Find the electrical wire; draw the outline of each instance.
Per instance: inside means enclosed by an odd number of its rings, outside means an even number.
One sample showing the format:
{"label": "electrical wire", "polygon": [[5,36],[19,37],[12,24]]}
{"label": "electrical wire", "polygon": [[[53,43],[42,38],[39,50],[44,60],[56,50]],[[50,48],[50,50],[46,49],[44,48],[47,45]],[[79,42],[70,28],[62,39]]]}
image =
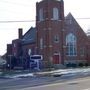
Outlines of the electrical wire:
{"label": "electrical wire", "polygon": [[21,21],[0,21],[0,23],[16,23],[27,22],[35,22],[35,20],[23,20]]}
{"label": "electrical wire", "polygon": [[[13,20],[11,21],[0,21],[0,23],[15,23],[28,22],[35,22],[37,20],[16,20],[18,21]],[[74,18],[77,20],[90,20],[90,18]],[[71,20],[69,19],[64,19],[67,20]]]}

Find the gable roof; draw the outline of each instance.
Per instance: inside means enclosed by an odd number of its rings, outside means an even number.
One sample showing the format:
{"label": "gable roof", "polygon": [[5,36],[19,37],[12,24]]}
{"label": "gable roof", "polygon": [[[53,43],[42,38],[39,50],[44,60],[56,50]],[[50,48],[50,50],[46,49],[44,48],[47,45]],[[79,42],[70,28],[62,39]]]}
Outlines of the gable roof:
{"label": "gable roof", "polygon": [[67,16],[66,15],[65,19],[73,18],[73,15],[69,12]]}
{"label": "gable roof", "polygon": [[[69,26],[67,27],[72,26],[74,30],[74,27],[76,31],[76,27],[79,27],[85,35],[86,35],[86,34],[79,24],[78,23],[71,13],[69,13],[65,18],[65,28],[67,26]],[[71,29],[72,29],[72,28],[71,27]]]}
{"label": "gable roof", "polygon": [[[87,40],[87,36],[83,29],[81,27],[75,19],[71,13],[69,13],[65,18],[65,27],[66,31],[74,32],[74,33],[78,35],[78,37],[83,38],[84,35]],[[80,35],[81,35],[81,36],[80,37]],[[82,35],[83,35],[83,36],[82,37]]]}
{"label": "gable roof", "polygon": [[70,26],[70,20],[71,22],[71,23],[78,24],[79,25],[71,13],[69,13],[65,18],[65,23],[69,24]]}
{"label": "gable roof", "polygon": [[22,44],[26,44],[35,43],[36,41],[36,28],[31,27],[23,36],[22,40]]}

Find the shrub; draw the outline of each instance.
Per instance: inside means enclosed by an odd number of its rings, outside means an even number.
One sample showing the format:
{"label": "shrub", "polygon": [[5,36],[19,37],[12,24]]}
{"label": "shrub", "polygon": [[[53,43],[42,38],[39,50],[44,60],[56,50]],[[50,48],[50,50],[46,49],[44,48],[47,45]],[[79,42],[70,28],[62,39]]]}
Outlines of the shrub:
{"label": "shrub", "polygon": [[88,63],[85,63],[86,68],[88,65]]}
{"label": "shrub", "polygon": [[79,63],[79,66],[82,67],[84,66],[83,63]]}

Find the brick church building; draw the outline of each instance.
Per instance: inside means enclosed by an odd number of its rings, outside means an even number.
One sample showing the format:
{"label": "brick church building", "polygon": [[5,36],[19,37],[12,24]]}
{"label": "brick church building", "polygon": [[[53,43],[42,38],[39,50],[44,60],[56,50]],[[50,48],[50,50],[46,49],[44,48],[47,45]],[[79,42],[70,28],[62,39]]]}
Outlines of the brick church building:
{"label": "brick church building", "polygon": [[19,29],[19,38],[12,41],[12,44],[8,44],[7,47],[7,52],[6,56],[10,59],[10,55],[18,60],[17,61],[16,64],[20,64],[21,61],[25,67],[25,65],[27,66],[29,62],[29,58],[28,51],[31,50],[31,54],[34,55],[36,54],[44,56],[42,61],[44,66],[46,67],[50,65],[55,66],[73,64],[78,66],[80,64],[89,64],[90,62],[90,36],[87,36],[86,34],[75,19],[70,12],[65,18],[64,13],[64,1],[62,0],[43,0],[41,1],[36,3],[36,26],[35,28],[31,27],[23,36],[23,32],[22,29]]}

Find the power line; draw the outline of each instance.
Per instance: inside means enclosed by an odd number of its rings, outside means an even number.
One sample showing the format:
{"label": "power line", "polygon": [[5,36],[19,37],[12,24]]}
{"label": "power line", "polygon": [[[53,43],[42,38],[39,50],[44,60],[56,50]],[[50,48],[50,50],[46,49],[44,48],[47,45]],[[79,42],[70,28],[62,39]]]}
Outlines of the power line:
{"label": "power line", "polygon": [[[28,22],[35,22],[37,20],[16,20],[18,21],[13,20],[11,21],[0,21],[0,23],[15,23]],[[90,20],[90,18],[74,18],[77,20]],[[70,19],[64,19],[67,20],[72,20]]]}
{"label": "power line", "polygon": [[87,19],[85,20],[89,19],[90,19],[90,18],[75,18],[78,19]]}
{"label": "power line", "polygon": [[20,21],[0,21],[0,23],[16,23],[27,22],[35,22],[35,20],[22,20]]}
{"label": "power line", "polygon": [[[90,18],[74,18],[77,19],[82,19],[82,20],[86,19],[86,20],[90,19]],[[67,18],[64,20],[73,20],[71,19],[67,19]]]}

